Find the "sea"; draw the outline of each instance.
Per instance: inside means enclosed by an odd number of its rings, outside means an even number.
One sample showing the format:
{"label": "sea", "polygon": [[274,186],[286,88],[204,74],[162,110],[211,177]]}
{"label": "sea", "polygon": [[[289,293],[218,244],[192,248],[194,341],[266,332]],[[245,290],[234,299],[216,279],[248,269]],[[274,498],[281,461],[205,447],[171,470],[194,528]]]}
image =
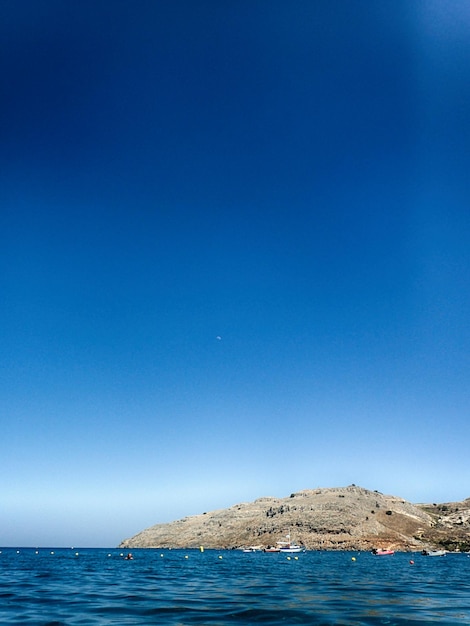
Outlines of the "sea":
{"label": "sea", "polygon": [[308,551],[300,554],[264,553],[244,553],[238,550],[183,550],[137,549],[132,551],[133,559],[126,559],[127,552],[119,549],[41,548],[2,548],[0,552],[0,624],[55,626],[70,625],[210,625],[217,626],[262,624],[268,626],[305,624],[354,626],[365,625],[402,626],[412,624],[470,625],[470,557],[466,554],[448,554],[443,557],[427,557],[417,553],[397,553],[392,556],[375,556],[369,553]]}

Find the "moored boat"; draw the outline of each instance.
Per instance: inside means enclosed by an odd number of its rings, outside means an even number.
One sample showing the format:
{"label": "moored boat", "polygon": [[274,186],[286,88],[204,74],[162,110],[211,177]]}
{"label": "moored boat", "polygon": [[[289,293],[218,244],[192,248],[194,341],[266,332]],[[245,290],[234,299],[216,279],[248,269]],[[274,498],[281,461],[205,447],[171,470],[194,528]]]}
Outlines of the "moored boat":
{"label": "moored boat", "polygon": [[430,551],[424,550],[420,553],[424,556],[432,556],[430,557],[445,556],[446,554],[446,550],[432,550]]}
{"label": "moored boat", "polygon": [[294,543],[289,543],[289,545],[281,546],[279,550],[282,553],[299,553],[305,551],[303,547],[298,545]]}
{"label": "moored boat", "polygon": [[261,546],[248,546],[250,547],[242,548],[242,552],[247,553],[260,552],[261,550]]}
{"label": "moored boat", "polygon": [[382,549],[375,549],[375,547],[372,551],[372,554],[376,556],[387,556],[394,555],[394,550],[389,550],[391,549],[386,550]]}
{"label": "moored boat", "polygon": [[290,533],[286,537],[287,541],[278,541],[277,544],[279,547],[279,551],[283,553],[297,553],[304,552],[305,548],[295,543],[291,542]]}

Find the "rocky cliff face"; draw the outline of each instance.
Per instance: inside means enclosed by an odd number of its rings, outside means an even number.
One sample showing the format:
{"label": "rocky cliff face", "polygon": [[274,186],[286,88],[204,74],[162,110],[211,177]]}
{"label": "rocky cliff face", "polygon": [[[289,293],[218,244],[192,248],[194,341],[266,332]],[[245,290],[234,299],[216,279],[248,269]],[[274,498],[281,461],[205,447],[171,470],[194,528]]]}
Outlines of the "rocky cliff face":
{"label": "rocky cliff face", "polygon": [[157,524],[122,542],[120,547],[126,548],[147,547],[189,548],[203,546],[207,548],[234,548],[246,546],[270,546],[285,538],[289,532],[293,541],[302,544],[308,549],[347,550],[369,550],[373,548],[389,548],[408,551],[427,549],[437,546],[453,549],[470,549],[470,499],[458,503],[415,505],[401,498],[351,485],[343,488],[325,488],[301,491],[284,498],[262,497],[251,503],[241,503],[226,509],[209,512],[165,524]]}

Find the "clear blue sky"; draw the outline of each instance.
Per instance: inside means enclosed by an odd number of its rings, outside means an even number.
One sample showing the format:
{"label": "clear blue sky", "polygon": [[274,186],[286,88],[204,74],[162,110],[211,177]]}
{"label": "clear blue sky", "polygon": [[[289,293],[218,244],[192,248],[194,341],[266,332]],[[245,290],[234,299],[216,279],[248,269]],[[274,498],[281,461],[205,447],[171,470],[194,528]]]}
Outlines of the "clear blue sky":
{"label": "clear blue sky", "polygon": [[1,120],[0,161],[0,408],[1,448],[0,545],[67,545],[110,546],[150,525],[268,495],[283,497],[299,489],[357,484],[418,502],[469,498],[470,380],[470,3],[463,1],[288,1],[2,0],[0,7]]}

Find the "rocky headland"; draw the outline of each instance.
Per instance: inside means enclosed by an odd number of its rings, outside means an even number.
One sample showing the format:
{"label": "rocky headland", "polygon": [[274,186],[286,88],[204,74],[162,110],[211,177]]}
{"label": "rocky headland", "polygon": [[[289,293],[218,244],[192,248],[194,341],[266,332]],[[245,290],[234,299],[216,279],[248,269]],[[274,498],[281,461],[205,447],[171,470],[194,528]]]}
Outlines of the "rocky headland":
{"label": "rocky headland", "polygon": [[440,504],[413,504],[397,496],[386,495],[354,485],[346,487],[302,490],[284,498],[262,497],[250,503],[240,503],[229,508],[207,512],[168,523],[155,525],[122,542],[120,548],[195,548],[201,546],[208,548],[238,548],[248,546],[268,547],[284,539],[289,532],[292,540],[312,550],[370,550],[374,548],[389,548],[399,551],[416,551],[425,549],[444,548],[448,550],[470,550],[470,498],[463,501]]}

